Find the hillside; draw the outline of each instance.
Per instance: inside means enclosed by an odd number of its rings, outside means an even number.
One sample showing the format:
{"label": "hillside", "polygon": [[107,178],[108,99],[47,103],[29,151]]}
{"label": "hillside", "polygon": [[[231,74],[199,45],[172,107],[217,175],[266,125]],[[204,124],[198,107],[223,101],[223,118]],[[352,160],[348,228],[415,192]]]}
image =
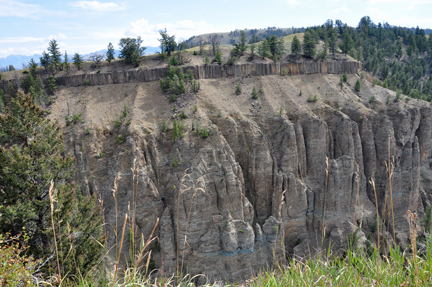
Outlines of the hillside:
{"label": "hillside", "polygon": [[[256,42],[265,55],[255,54],[237,38],[237,46],[224,45],[224,40],[239,36],[233,32],[221,38],[221,64],[218,63],[210,45],[170,51],[139,57],[139,50],[133,50],[131,59],[115,59],[111,63],[86,61],[82,67],[54,64],[3,73],[0,83],[0,111],[5,111],[20,89],[30,94],[29,99],[49,111],[48,119],[57,121],[64,136],[65,150],[60,153],[76,158],[76,168],[73,179],[79,192],[86,196],[94,196],[102,206],[107,253],[100,266],[107,276],[134,265],[137,250],[148,252],[148,258],[134,266],[154,270],[154,278],[203,274],[212,282],[243,282],[263,268],[278,268],[292,259],[319,258],[327,252],[345,263],[346,251],[354,245],[359,252],[384,258],[389,254],[389,245],[409,253],[414,231],[419,235],[419,246],[427,244],[427,235],[431,228],[432,192],[432,112],[429,65],[432,46],[425,45],[410,55],[407,49],[427,39],[423,32],[402,28],[377,26],[364,20],[357,28],[327,25],[308,28],[305,32],[279,37],[262,38],[268,31],[254,31],[262,39]],[[295,35],[303,45],[298,55],[284,51],[281,47],[290,48]],[[85,235],[76,233],[67,235],[68,241]],[[324,46],[330,45],[331,38],[335,47],[323,53]],[[144,248],[144,239],[156,238]],[[193,282],[201,285],[205,281],[201,276]],[[34,132],[31,128],[27,142],[31,143]],[[408,213],[416,214],[414,222]],[[402,258],[401,266],[409,264]]]}

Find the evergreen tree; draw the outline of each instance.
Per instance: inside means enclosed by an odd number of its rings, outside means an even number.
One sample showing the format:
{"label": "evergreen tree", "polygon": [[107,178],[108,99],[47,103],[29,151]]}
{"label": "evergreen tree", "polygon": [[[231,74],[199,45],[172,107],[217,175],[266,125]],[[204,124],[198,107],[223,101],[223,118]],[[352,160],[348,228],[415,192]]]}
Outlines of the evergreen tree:
{"label": "evergreen tree", "polygon": [[355,87],[354,87],[357,92],[360,92],[361,86],[360,80],[358,78],[355,84]]}
{"label": "evergreen tree", "polygon": [[15,90],[13,85],[11,81],[9,84],[9,93],[11,97],[14,97],[15,95]]}
{"label": "evergreen tree", "polygon": [[337,33],[335,29],[331,28],[330,30],[329,28],[328,35],[329,47],[332,54],[333,54],[333,58],[335,58],[335,56],[337,45]]}
{"label": "evergreen tree", "polygon": [[122,38],[119,43],[120,53],[119,58],[126,60],[124,61],[135,65],[139,64],[141,56],[143,56],[146,47],[141,47],[142,41],[140,36],[139,35],[136,39],[132,38]]}
{"label": "evergreen tree", "polygon": [[106,54],[107,60],[110,65],[111,61],[115,59],[114,54],[114,48],[111,42],[110,42],[107,48],[107,50]]}
{"label": "evergreen tree", "polygon": [[255,52],[257,49],[257,45],[256,43],[252,43],[250,45],[249,43],[250,56],[249,58],[250,60],[254,60],[255,56]]}
{"label": "evergreen tree", "polygon": [[328,42],[326,37],[324,40],[323,50],[322,55],[321,54],[323,60],[327,60],[328,52]]}
{"label": "evergreen tree", "polygon": [[348,29],[344,29],[343,38],[342,42],[340,45],[340,47],[342,51],[346,56],[350,50],[354,47],[354,43],[350,34],[348,31]]}
{"label": "evergreen tree", "polygon": [[298,56],[301,52],[301,45],[299,39],[298,40],[297,36],[294,36],[293,40],[291,44],[291,53],[295,55],[297,58]]}
{"label": "evergreen tree", "polygon": [[215,59],[218,63],[220,66],[222,63],[222,54],[219,48],[218,48],[216,52]]}
{"label": "evergreen tree", "polygon": [[64,58],[64,60],[63,65],[66,72],[69,72],[70,68],[70,66],[68,56],[67,51],[65,51]]}
{"label": "evergreen tree", "polygon": [[[63,156],[64,148],[62,134],[58,125],[45,117],[47,113],[34,103],[30,95],[25,95],[21,90],[15,99],[12,99],[12,110],[7,109],[5,114],[0,116],[0,124],[2,131],[0,138],[0,200],[0,233],[10,232],[12,236],[18,235],[25,229],[30,238],[28,242],[30,254],[37,258],[42,258],[48,262],[42,269],[49,274],[57,273],[56,257],[54,245],[54,231],[51,224],[52,218],[55,223],[55,235],[57,239],[58,253],[60,260],[60,271],[63,275],[76,276],[83,274],[94,266],[100,258],[102,249],[98,241],[102,240],[101,216],[99,208],[94,197],[83,197],[79,191],[75,189],[71,181],[74,171],[74,159],[69,156]],[[51,202],[55,211],[51,219]]]}
{"label": "evergreen tree", "polygon": [[180,135],[178,124],[176,119],[175,121],[174,119],[172,134],[173,141],[175,141]]}
{"label": "evergreen tree", "polygon": [[311,33],[309,29],[308,31],[306,31],[304,35],[303,48],[303,52],[305,56],[310,57],[314,57],[316,53],[315,46],[316,48],[316,42],[314,37]]}
{"label": "evergreen tree", "polygon": [[233,44],[234,47],[233,52],[234,50],[234,55],[237,56],[237,55],[242,56],[243,54],[247,49],[247,38],[246,33],[243,29],[241,32],[240,30],[240,38],[238,42]]}
{"label": "evergreen tree", "polygon": [[49,46],[47,50],[49,51],[50,55],[51,64],[54,65],[54,68],[59,69],[60,69],[61,65],[61,54],[56,40],[54,39],[49,42]]}
{"label": "evergreen tree", "polygon": [[52,65],[51,63],[51,59],[49,55],[49,54],[44,51],[43,50],[42,57],[40,57],[40,61],[41,65],[42,66],[44,67],[46,71],[50,70]]}
{"label": "evergreen tree", "polygon": [[38,65],[34,60],[32,57],[28,64],[28,67],[29,65],[31,75],[35,78],[37,74],[37,69]]}
{"label": "evergreen tree", "polygon": [[72,60],[73,60],[73,63],[77,68],[79,71],[83,65],[84,62],[82,57],[79,53],[75,53]]}
{"label": "evergreen tree", "polygon": [[270,50],[268,42],[265,38],[258,46],[258,53],[263,59],[270,56]]}
{"label": "evergreen tree", "polygon": [[162,38],[157,40],[160,42],[161,52],[162,53],[166,53],[169,57],[171,54],[171,52],[174,52],[177,46],[177,44],[175,40],[175,35],[171,36],[168,35],[166,28],[163,30],[159,30],[159,33],[161,37]]}

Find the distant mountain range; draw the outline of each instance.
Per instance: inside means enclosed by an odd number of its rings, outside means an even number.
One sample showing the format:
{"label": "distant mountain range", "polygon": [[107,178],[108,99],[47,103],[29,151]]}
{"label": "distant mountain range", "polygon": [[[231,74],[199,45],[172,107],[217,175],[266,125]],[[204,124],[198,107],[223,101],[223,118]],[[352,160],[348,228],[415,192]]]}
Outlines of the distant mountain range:
{"label": "distant mountain range", "polygon": [[[39,60],[42,55],[38,54],[34,54],[33,56],[19,55],[10,55],[6,57],[2,58],[0,58],[0,67],[5,67],[11,65],[13,65],[16,70],[24,68],[23,67],[23,63],[27,65],[32,58],[37,62],[39,63]],[[160,51],[160,47],[146,47],[145,54],[147,55],[156,53]],[[103,49],[94,53],[99,53],[105,54],[107,50]],[[119,54],[119,50],[115,50],[115,57],[118,58]],[[72,61],[73,54],[69,54],[69,60]],[[86,59],[89,55],[94,54],[92,53],[83,55]]]}

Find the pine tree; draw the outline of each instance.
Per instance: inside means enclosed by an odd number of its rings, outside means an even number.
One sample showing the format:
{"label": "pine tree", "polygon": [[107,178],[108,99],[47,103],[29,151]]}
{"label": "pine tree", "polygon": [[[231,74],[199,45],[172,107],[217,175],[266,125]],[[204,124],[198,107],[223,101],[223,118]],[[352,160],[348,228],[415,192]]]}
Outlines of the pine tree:
{"label": "pine tree", "polygon": [[32,57],[28,64],[29,68],[30,68],[30,72],[34,79],[37,75],[37,71],[38,63],[35,62],[33,58]]}
{"label": "pine tree", "polygon": [[179,129],[178,125],[177,120],[174,120],[172,132],[172,137],[174,142],[180,135]]}
{"label": "pine tree", "polygon": [[0,233],[10,232],[12,236],[18,235],[25,229],[30,238],[29,242],[29,252],[36,258],[42,258],[48,262],[43,268],[48,274],[56,272],[56,248],[54,248],[54,232],[51,225],[50,202],[50,186],[52,181],[51,196],[53,200],[55,230],[58,246],[58,255],[60,259],[60,270],[63,275],[76,276],[83,274],[94,266],[100,258],[102,249],[97,241],[102,241],[101,214],[94,197],[84,197],[71,183],[71,179],[74,174],[74,159],[69,156],[63,156],[64,148],[62,134],[58,125],[45,117],[47,113],[33,102],[31,96],[19,91],[16,99],[12,99],[12,110],[6,109],[6,114],[0,116],[0,124],[2,131],[0,138],[0,200]]}
{"label": "pine tree", "polygon": [[299,39],[298,40],[297,36],[294,36],[293,40],[291,44],[291,53],[295,55],[297,58],[300,52],[301,54],[301,45]]}
{"label": "pine tree", "polygon": [[175,40],[175,35],[171,36],[168,35],[166,28],[163,30],[159,30],[159,33],[161,37],[162,38],[157,40],[160,42],[161,52],[162,53],[166,53],[169,57],[173,51],[174,52],[177,46],[177,44]]}
{"label": "pine tree", "polygon": [[58,69],[61,67],[61,54],[56,40],[54,39],[49,42],[49,46],[47,50],[49,51],[52,65],[54,65],[55,68]]}
{"label": "pine tree", "polygon": [[258,54],[264,59],[266,57],[270,56],[270,50],[268,42],[265,38],[258,46]]}
{"label": "pine tree", "polygon": [[335,29],[331,28],[330,28],[328,32],[329,47],[332,54],[333,54],[333,58],[335,58],[335,54],[337,46],[337,33]]}
{"label": "pine tree", "polygon": [[133,65],[139,64],[141,56],[143,56],[146,47],[141,47],[142,41],[140,36],[139,35],[136,39],[132,38],[121,38],[119,43],[120,53],[119,58],[123,59],[128,63],[135,64]]}
{"label": "pine tree", "polygon": [[41,65],[42,66],[44,67],[46,71],[51,70],[52,66],[51,62],[51,58],[50,58],[49,54],[44,51],[43,50],[42,57],[40,57],[40,61]]}
{"label": "pine tree", "polygon": [[77,68],[79,71],[82,66],[83,66],[83,62],[84,62],[82,57],[79,53],[75,53],[73,59],[73,63]]}
{"label": "pine tree", "polygon": [[305,56],[310,57],[314,57],[316,53],[315,46],[316,48],[316,42],[314,37],[309,30],[307,31],[306,31],[304,35],[303,48],[303,52]]}
{"label": "pine tree", "polygon": [[107,48],[107,50],[106,54],[107,60],[110,65],[111,61],[115,59],[114,54],[114,48],[111,42],[110,42]]}
{"label": "pine tree", "polygon": [[222,63],[222,54],[219,48],[218,48],[216,52],[215,59],[218,63],[220,66]]}
{"label": "pine tree", "polygon": [[13,85],[11,81],[9,84],[9,93],[11,97],[14,97],[15,95],[15,90]]}
{"label": "pine tree", "polygon": [[65,51],[64,58],[64,60],[63,65],[66,72],[69,72],[70,68],[70,66],[68,56],[67,51]]}
{"label": "pine tree", "polygon": [[360,92],[361,86],[360,80],[358,78],[355,84],[355,87],[354,87],[357,92]]}
{"label": "pine tree", "polygon": [[348,29],[344,29],[343,38],[342,42],[340,45],[342,52],[346,55],[354,46],[354,41],[353,41],[351,36],[349,32],[348,33]]}

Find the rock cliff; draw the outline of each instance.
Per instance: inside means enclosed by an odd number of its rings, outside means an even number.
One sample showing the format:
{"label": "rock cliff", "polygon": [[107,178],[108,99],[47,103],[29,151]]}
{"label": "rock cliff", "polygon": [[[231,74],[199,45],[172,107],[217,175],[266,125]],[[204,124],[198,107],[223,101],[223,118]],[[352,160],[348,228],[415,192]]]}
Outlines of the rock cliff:
{"label": "rock cliff", "polygon": [[[201,83],[201,90],[196,94],[183,95],[173,104],[160,91],[157,82],[148,82],[142,74],[95,75],[89,78],[90,86],[81,86],[81,79],[64,79],[52,109],[51,118],[62,119],[67,115],[80,115],[86,122],[67,125],[62,121],[68,151],[77,156],[77,180],[87,194],[95,194],[103,200],[110,244],[115,244],[114,229],[118,215],[118,226],[126,214],[135,207],[137,236],[148,236],[158,217],[160,221],[157,232],[159,248],[154,248],[153,257],[158,268],[163,268],[166,275],[179,270],[193,274],[204,274],[212,280],[237,281],[249,277],[252,271],[282,261],[288,256],[305,256],[331,244],[336,252],[347,248],[347,235],[358,229],[361,244],[376,234],[373,229],[377,205],[386,227],[383,233],[403,246],[408,243],[409,229],[406,211],[410,210],[419,214],[419,223],[424,214],[424,209],[430,204],[432,175],[431,167],[432,109],[430,104],[422,101],[395,101],[394,92],[374,86],[363,80],[361,94],[353,90],[360,66],[348,63],[331,64],[317,62],[309,66],[289,64],[260,66],[248,65],[221,69],[217,66],[196,67],[194,73]],[[392,193],[395,227],[391,224],[390,192],[387,168],[389,156],[394,170],[392,176]],[[340,65],[351,71],[348,82],[342,89],[338,86]],[[174,140],[172,136],[173,117],[178,119],[184,136]],[[115,200],[112,193],[114,178],[121,174]],[[252,87],[263,90],[256,101],[251,98]],[[242,86],[242,94],[238,96],[233,92],[238,81]],[[307,102],[307,97],[317,94],[318,102]],[[208,139],[200,136],[204,128],[209,134]],[[154,80],[164,72],[154,70]],[[184,119],[179,118],[180,110],[189,116]],[[131,171],[134,163],[139,170],[138,174]],[[375,182],[377,203],[371,181]],[[165,132],[163,121],[169,126]],[[373,95],[377,100],[368,102]]]}

